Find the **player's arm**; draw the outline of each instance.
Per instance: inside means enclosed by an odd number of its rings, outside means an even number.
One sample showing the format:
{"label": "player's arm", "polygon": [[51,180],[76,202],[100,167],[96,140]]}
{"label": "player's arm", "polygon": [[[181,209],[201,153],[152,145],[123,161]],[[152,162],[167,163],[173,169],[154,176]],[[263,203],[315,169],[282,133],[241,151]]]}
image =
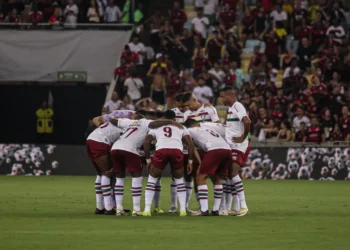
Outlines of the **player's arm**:
{"label": "player's arm", "polygon": [[[145,139],[143,146],[144,151],[146,160],[149,161],[150,159],[151,143],[152,142],[154,138],[153,135],[149,134],[148,134]],[[147,163],[149,163],[148,161]]]}
{"label": "player's arm", "polygon": [[216,108],[211,106],[210,108],[209,106],[209,113],[211,121],[215,123],[220,123],[220,117],[219,119],[218,114]]}
{"label": "player's arm", "polygon": [[103,116],[99,116],[94,118],[93,119],[92,121],[94,125],[98,127],[102,124],[104,123],[104,121]]}
{"label": "player's arm", "polygon": [[154,121],[149,124],[149,128],[152,129],[156,129],[163,126],[167,126],[172,125],[177,127],[181,129],[183,129],[183,126],[180,124],[174,121],[164,120],[156,120],[158,121]]}
{"label": "player's arm", "polygon": [[249,120],[248,116],[244,116],[241,120],[244,126],[244,131],[241,137],[236,137],[232,138],[232,141],[236,143],[242,143],[247,137],[250,131],[251,123],[250,118]]}

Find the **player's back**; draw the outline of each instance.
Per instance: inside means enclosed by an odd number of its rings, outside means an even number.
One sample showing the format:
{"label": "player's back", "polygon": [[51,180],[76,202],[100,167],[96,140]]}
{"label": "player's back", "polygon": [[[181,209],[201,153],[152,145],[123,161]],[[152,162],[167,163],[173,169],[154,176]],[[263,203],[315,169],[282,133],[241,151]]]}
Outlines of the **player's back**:
{"label": "player's back", "polygon": [[112,144],[119,139],[120,136],[123,132],[124,131],[120,128],[108,122],[105,123],[101,125],[97,128],[88,136],[87,140],[92,140],[100,142],[109,144],[110,145]]}
{"label": "player's back", "polygon": [[189,133],[191,136],[193,140],[195,145],[205,152],[217,149],[226,149],[230,150],[230,147],[223,137],[222,137],[217,133],[213,130],[208,129],[200,127],[194,127],[188,129]]}
{"label": "player's back", "polygon": [[226,128],[227,127],[223,124],[219,123],[207,122],[202,122],[204,123],[200,123],[200,126],[205,129],[213,130],[214,131],[218,134],[223,138],[225,138]]}
{"label": "player's back", "polygon": [[188,134],[188,133],[187,129],[181,129],[175,126],[170,125],[168,126],[163,126],[159,128],[150,130],[149,133],[151,135],[155,138],[157,142],[156,145],[156,150],[163,149],[178,149],[182,151],[183,149],[182,139],[184,135]]}
{"label": "player's back", "polygon": [[152,122],[153,121],[144,119],[138,120],[120,119],[119,121],[118,119],[118,127],[124,129],[124,133],[120,136],[119,140],[113,145],[113,149],[117,149],[127,151],[134,153],[138,155],[139,148],[143,145],[145,138],[149,129],[148,127],[150,122]]}
{"label": "player's back", "polygon": [[203,105],[196,111],[187,110],[184,114],[184,121],[186,121],[188,119],[193,119],[199,122],[207,121],[216,122],[220,120],[217,113],[216,108],[211,106],[207,107]]}

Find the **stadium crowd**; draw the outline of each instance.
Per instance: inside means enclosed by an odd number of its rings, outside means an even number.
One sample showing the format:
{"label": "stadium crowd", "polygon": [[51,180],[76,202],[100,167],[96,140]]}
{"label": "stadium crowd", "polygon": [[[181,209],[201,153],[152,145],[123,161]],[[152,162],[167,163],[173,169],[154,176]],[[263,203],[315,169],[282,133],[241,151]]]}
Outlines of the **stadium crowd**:
{"label": "stadium crowd", "polygon": [[327,0],[304,1],[300,0],[290,1],[252,1],[208,0],[206,1],[194,1],[196,14],[193,18],[189,18],[194,12],[181,10],[181,1],[174,1],[173,8],[167,13],[156,10],[152,16],[141,21],[130,43],[126,45],[121,58],[121,64],[114,72],[117,82],[116,90],[122,100],[126,95],[127,105],[131,101],[135,104],[143,97],[152,97],[142,102],[148,110],[165,106],[169,108],[173,107],[173,97],[180,92],[192,92],[199,101],[217,106],[221,117],[220,107],[219,90],[228,85],[234,87],[238,100],[245,105],[253,125],[251,131],[252,139],[262,140],[322,142],[350,140],[350,116],[349,112],[350,98],[349,77],[347,73],[350,67],[350,45],[348,33],[347,12],[341,1]]}

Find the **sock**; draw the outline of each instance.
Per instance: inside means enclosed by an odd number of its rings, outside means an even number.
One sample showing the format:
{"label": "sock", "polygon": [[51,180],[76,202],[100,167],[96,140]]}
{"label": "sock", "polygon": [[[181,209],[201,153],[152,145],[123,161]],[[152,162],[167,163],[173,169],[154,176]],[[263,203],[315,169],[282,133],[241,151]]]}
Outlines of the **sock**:
{"label": "sock", "polygon": [[226,184],[226,180],[221,180],[223,188],[223,194],[221,199],[220,206],[219,210],[222,211],[226,210],[225,201],[227,189]]}
{"label": "sock", "polygon": [[158,180],[155,187],[154,203],[154,207],[159,207],[160,199],[161,185],[161,181],[159,178]]}
{"label": "sock", "polygon": [[96,208],[100,210],[103,210],[104,208],[103,199],[103,195],[101,187],[101,176],[96,175],[98,176],[96,176],[95,185],[96,201]]}
{"label": "sock", "polygon": [[113,209],[113,206],[111,194],[110,178],[106,176],[102,176],[101,181],[101,186],[103,194],[104,206],[107,211],[108,209],[108,211]]}
{"label": "sock", "polygon": [[216,211],[218,211],[220,206],[221,201],[223,194],[223,185],[214,185],[214,202],[213,209],[211,210]]}
{"label": "sock", "polygon": [[172,208],[177,208],[177,190],[175,180],[172,180],[171,185],[171,196]]}
{"label": "sock", "polygon": [[227,184],[225,196],[225,204],[226,208],[225,206],[226,211],[231,211],[232,202],[233,198],[232,193],[232,189],[233,187],[230,180],[227,180]]}
{"label": "sock", "polygon": [[201,210],[202,212],[206,212],[208,209],[208,189],[207,185],[202,185],[198,186],[198,194],[201,206]]}
{"label": "sock", "polygon": [[123,206],[122,201],[123,203],[124,188],[124,184],[125,178],[116,178],[116,182],[114,187],[115,197],[117,205],[117,209],[121,211],[124,209]]}
{"label": "sock", "polygon": [[232,179],[233,182],[238,196],[240,201],[240,204],[241,208],[247,208],[247,206],[245,200],[245,195],[243,185],[241,178],[240,179],[239,175],[238,175],[233,178]]}
{"label": "sock", "polygon": [[234,206],[233,204],[233,210],[236,211],[240,211],[241,206],[240,205],[240,201],[235,188],[234,185],[232,191],[233,202]]}
{"label": "sock", "polygon": [[133,201],[133,210],[136,211],[141,211],[140,202],[141,204],[142,186],[142,177],[135,177],[137,178],[132,178],[132,185],[131,190]]}
{"label": "sock", "polygon": [[151,207],[155,193],[155,187],[158,180],[158,178],[155,178],[149,175],[148,180],[146,187],[145,194],[145,212],[150,212],[151,208]]}
{"label": "sock", "polygon": [[190,182],[185,182],[186,192],[186,208],[188,208],[192,193],[193,185],[192,181]]}
{"label": "sock", "polygon": [[198,205],[199,209],[201,208],[201,205],[198,192],[195,193],[195,194]]}
{"label": "sock", "polygon": [[180,212],[186,212],[186,189],[184,183],[184,179],[182,178],[178,178],[180,179],[175,179],[175,181],[177,188],[177,194],[180,206]]}

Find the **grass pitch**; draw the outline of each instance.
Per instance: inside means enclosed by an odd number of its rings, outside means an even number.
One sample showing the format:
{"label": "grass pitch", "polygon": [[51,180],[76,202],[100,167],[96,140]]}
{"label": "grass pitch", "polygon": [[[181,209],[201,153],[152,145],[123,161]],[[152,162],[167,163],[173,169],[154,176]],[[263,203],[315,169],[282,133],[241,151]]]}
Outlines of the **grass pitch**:
{"label": "grass pitch", "polygon": [[[244,181],[248,205],[251,213],[245,217],[180,217],[176,215],[165,214],[148,218],[142,217],[131,217],[101,216],[93,214],[95,208],[94,177],[5,177],[0,177],[0,249],[4,250],[79,249],[83,250],[108,249],[117,249],[121,250],[140,249],[180,250],[185,249],[197,250],[238,249],[349,249],[350,211],[350,182],[282,181]],[[161,206],[165,212],[170,207],[169,179],[162,179]],[[124,207],[132,209],[130,190],[130,178],[127,179]],[[196,202],[192,197],[192,209],[196,208]]]}

